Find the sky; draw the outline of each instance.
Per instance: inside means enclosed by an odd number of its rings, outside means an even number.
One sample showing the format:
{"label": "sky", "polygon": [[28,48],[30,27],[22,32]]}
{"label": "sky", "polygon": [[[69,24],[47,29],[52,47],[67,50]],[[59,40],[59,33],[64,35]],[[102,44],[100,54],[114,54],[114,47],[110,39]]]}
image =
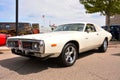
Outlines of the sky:
{"label": "sky", "polygon": [[[105,17],[100,15],[99,13],[90,14],[86,14],[85,11],[84,6],[78,2],[80,1],[78,0],[19,0],[19,22],[37,23],[41,24],[39,25],[41,26],[48,26],[53,24],[58,25],[65,23],[78,22],[89,22],[94,23],[100,26],[105,25]],[[15,7],[16,9],[15,1],[17,0],[0,0],[0,22],[15,22]]]}

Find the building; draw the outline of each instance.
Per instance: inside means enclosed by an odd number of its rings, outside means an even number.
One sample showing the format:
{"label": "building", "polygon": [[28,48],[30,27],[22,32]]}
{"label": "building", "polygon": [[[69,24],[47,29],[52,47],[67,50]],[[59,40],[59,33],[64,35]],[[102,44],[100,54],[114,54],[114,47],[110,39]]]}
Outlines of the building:
{"label": "building", "polygon": [[110,20],[110,24],[112,25],[116,24],[120,24],[120,15],[115,15],[111,17]]}
{"label": "building", "polygon": [[120,15],[115,15],[111,17],[110,18],[110,23],[111,27],[110,25],[110,31],[112,35],[113,39],[120,40]]}
{"label": "building", "polygon": [[39,26],[39,24],[37,23],[33,23],[32,26],[32,30],[33,34],[37,34],[40,33]]}
{"label": "building", "polygon": [[[13,22],[0,22],[0,33],[4,33],[13,35],[14,36],[16,32],[16,24]],[[19,23],[18,26],[18,35],[27,34],[31,33],[31,24],[29,23]]]}

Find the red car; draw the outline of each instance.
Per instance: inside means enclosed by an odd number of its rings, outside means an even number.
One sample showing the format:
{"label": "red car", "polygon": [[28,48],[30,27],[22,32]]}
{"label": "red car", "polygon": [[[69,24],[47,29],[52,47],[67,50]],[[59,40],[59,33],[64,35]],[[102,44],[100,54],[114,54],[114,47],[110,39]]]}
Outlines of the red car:
{"label": "red car", "polygon": [[0,34],[0,46],[2,46],[6,44],[7,35],[5,34]]}

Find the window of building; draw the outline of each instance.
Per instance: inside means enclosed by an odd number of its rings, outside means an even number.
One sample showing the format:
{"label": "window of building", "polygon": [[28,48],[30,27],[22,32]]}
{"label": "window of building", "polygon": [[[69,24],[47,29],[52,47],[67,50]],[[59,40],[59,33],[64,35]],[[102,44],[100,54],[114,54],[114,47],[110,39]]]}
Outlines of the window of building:
{"label": "window of building", "polygon": [[2,30],[2,25],[0,25],[0,30]]}
{"label": "window of building", "polygon": [[18,25],[18,30],[20,31],[24,31],[24,24],[20,23]]}
{"label": "window of building", "polygon": [[10,25],[6,25],[6,28],[7,30],[10,29]]}

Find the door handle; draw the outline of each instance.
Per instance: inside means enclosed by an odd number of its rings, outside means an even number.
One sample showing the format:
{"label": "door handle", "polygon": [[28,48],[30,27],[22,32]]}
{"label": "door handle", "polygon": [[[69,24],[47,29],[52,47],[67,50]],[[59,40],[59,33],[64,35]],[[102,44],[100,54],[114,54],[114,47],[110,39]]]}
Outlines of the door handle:
{"label": "door handle", "polygon": [[99,33],[95,34],[98,35],[99,35]]}
{"label": "door handle", "polygon": [[84,39],[89,39],[87,37]]}

